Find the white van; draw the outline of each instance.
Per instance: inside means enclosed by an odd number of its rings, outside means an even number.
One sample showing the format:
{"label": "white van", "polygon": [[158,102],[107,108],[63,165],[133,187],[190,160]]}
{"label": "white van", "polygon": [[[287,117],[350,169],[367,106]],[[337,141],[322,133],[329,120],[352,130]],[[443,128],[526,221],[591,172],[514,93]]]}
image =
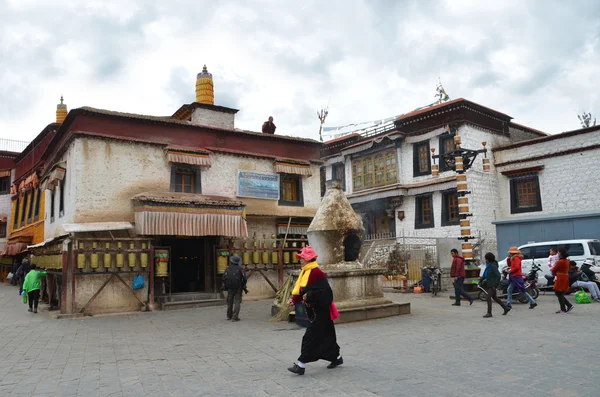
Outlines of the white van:
{"label": "white van", "polygon": [[[522,267],[522,272],[525,276],[531,269],[531,265],[535,262],[542,270],[538,275],[538,284],[541,286],[547,283],[544,275],[551,275],[548,263],[549,252],[551,248],[558,249],[562,247],[567,248],[568,259],[576,262],[580,267],[585,259],[592,259],[595,264],[591,268],[597,275],[600,279],[600,240],[590,239],[579,239],[577,240],[571,240],[551,241],[526,244],[518,247],[523,254]],[[499,264],[499,269],[503,269],[507,265],[506,260],[507,253],[498,255],[497,259],[504,258]],[[485,263],[480,268],[485,269]]]}

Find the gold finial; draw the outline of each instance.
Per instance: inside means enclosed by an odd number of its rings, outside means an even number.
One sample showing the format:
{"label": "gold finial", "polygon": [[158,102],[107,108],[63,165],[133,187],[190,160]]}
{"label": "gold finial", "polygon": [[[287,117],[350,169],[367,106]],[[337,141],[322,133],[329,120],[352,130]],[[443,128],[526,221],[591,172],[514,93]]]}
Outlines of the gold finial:
{"label": "gold finial", "polygon": [[203,67],[202,71],[203,73],[207,73],[208,72],[207,69],[206,63]]}
{"label": "gold finial", "polygon": [[64,99],[62,95],[61,95],[59,104],[57,104],[56,117],[56,123],[63,123],[68,113],[66,104],[64,104]]}
{"label": "gold finial", "polygon": [[214,105],[214,90],[212,74],[208,72],[206,65],[204,65],[201,73],[197,74],[196,87],[196,102],[206,104]]}

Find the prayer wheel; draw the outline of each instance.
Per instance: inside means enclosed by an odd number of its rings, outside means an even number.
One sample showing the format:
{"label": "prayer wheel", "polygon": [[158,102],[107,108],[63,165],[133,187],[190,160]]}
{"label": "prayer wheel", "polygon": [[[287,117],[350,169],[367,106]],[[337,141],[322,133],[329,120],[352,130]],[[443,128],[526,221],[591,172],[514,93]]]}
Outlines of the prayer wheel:
{"label": "prayer wheel", "polygon": [[[140,265],[142,268],[146,268],[148,265],[148,253],[144,252],[140,254]],[[142,242],[141,247],[143,250],[147,249],[147,243],[143,243]]]}
{"label": "prayer wheel", "polygon": [[220,252],[218,257],[217,258],[217,273],[222,275],[225,271],[228,265],[228,255],[229,253],[225,251],[221,252]]}
{"label": "prayer wheel", "polygon": [[[299,261],[296,255],[297,253],[296,251],[292,251],[291,256],[292,263],[295,264],[299,263]],[[293,248],[297,248],[297,243],[295,242],[293,242],[292,245]]]}
{"label": "prayer wheel", "polygon": [[490,162],[489,158],[484,158],[483,161],[483,171],[490,171]]}
{"label": "prayer wheel", "polygon": [[[283,260],[284,264],[289,264],[290,262],[290,252],[288,251],[284,251],[283,254]],[[289,243],[286,242],[285,247],[283,248],[288,248]]]}
{"label": "prayer wheel", "polygon": [[433,164],[432,167],[432,176],[434,177],[438,177],[439,175],[439,166],[437,164]]}
{"label": "prayer wheel", "polygon": [[459,213],[462,214],[467,214],[469,211],[469,207],[468,198],[466,197],[459,197],[458,200],[458,205]]}
{"label": "prayer wheel", "polygon": [[169,251],[167,250],[155,250],[155,259],[156,265],[155,276],[160,277],[168,277],[168,271]]}
{"label": "prayer wheel", "polygon": [[457,148],[459,148],[461,143],[461,137],[459,135],[455,135],[454,138],[454,142]]}
{"label": "prayer wheel", "polygon": [[461,172],[464,170],[463,165],[463,160],[462,156],[458,156],[456,157],[455,158],[455,171],[457,172]]}
{"label": "prayer wheel", "polygon": [[264,264],[268,264],[269,262],[269,253],[266,249],[267,249],[267,245],[266,241],[263,241],[263,247],[261,247],[265,250],[262,251],[262,263]]}
{"label": "prayer wheel", "polygon": [[[128,256],[128,265],[131,269],[132,268],[136,266],[136,254],[134,253],[129,253]],[[129,247],[131,251],[135,249],[135,243],[130,243]]]}
{"label": "prayer wheel", "polygon": [[[90,257],[90,265],[92,269],[97,269],[99,266],[99,258],[97,253],[92,253]],[[93,242],[92,245],[92,249],[95,250],[97,249],[97,242]]]}
{"label": "prayer wheel", "polygon": [[462,253],[464,258],[468,260],[469,260],[473,259],[472,254],[472,244],[467,242],[463,243],[462,244]]}
{"label": "prayer wheel", "polygon": [[466,219],[461,219],[460,222],[460,227],[463,228],[470,228],[470,220]]}
{"label": "prayer wheel", "polygon": [[464,174],[460,174],[456,176],[457,184],[457,192],[464,192],[468,190],[467,181],[467,176]]}
{"label": "prayer wheel", "polygon": [[252,253],[252,262],[255,266],[256,265],[260,263],[260,254],[257,249],[257,244],[256,239],[254,239],[253,244],[254,250]]}
{"label": "prayer wheel", "polygon": [[[80,269],[84,269],[85,267],[85,254],[81,252],[79,253],[77,255],[77,268]],[[83,242],[79,242],[79,250],[82,251],[84,248],[84,244]]]}
{"label": "prayer wheel", "polygon": [[117,244],[117,248],[119,251],[116,255],[116,267],[118,268],[122,268],[124,265],[124,254],[121,252],[122,248],[122,242],[118,242]]}
{"label": "prayer wheel", "polygon": [[471,233],[470,229],[461,229],[461,236],[463,237],[467,237],[471,235]]}
{"label": "prayer wheel", "polygon": [[[103,256],[103,266],[106,270],[107,269],[112,267],[111,254],[109,253],[105,253]],[[105,244],[105,249],[108,250],[111,248],[111,244],[112,243],[108,242],[106,243]]]}

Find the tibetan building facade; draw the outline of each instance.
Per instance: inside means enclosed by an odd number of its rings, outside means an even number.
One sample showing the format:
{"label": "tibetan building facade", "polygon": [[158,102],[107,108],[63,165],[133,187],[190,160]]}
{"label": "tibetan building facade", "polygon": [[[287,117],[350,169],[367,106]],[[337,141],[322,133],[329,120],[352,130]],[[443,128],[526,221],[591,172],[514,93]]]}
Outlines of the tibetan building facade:
{"label": "tibetan building facade", "polygon": [[[205,69],[197,78],[195,102],[181,107],[170,117],[156,117],[88,108],[73,109],[54,128],[37,167],[20,173],[19,182],[35,171],[35,186],[24,186],[22,198],[30,191],[42,191],[39,218],[43,227],[43,236],[35,235],[36,222],[24,224],[33,236],[26,243],[36,263],[51,269],[57,280],[49,293],[54,306],[64,315],[134,311],[146,308],[173,308],[215,303],[221,300],[220,277],[231,254],[242,256],[248,270],[250,297],[259,298],[273,297],[283,278],[283,268],[295,266],[294,250],[305,244],[306,230],[320,203],[319,185],[320,143],[312,140],[235,129],[235,109],[213,105],[212,76]],[[144,275],[145,285],[140,291],[130,288],[136,274]],[[27,230],[16,228],[14,236]]]}

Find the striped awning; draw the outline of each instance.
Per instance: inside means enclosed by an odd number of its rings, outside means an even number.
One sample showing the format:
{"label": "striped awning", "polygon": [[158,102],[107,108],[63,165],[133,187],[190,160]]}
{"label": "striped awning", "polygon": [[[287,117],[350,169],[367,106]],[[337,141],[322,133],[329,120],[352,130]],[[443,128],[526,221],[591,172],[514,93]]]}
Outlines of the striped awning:
{"label": "striped awning", "polygon": [[133,197],[135,216],[135,222],[136,232],[141,235],[207,236],[248,237],[245,215],[245,205],[237,201],[194,194],[178,193],[143,193]]}
{"label": "striped awning", "polygon": [[287,231],[288,236],[289,235],[307,235],[307,231],[309,226],[308,224],[290,224],[289,230],[288,232],[288,227],[287,223],[282,223],[277,225],[277,233],[280,235],[285,235]]}
{"label": "striped awning", "polygon": [[274,163],[274,171],[277,173],[295,174],[296,175],[312,176],[312,172],[311,167],[309,162],[295,161],[276,160]]}
{"label": "striped awning", "polygon": [[176,163],[194,165],[198,166],[211,167],[211,161],[209,153],[204,151],[200,151],[190,152],[178,150],[167,150],[167,160],[172,163]]}
{"label": "striped awning", "polygon": [[4,170],[0,171],[0,177],[10,177],[11,175],[11,170]]}

